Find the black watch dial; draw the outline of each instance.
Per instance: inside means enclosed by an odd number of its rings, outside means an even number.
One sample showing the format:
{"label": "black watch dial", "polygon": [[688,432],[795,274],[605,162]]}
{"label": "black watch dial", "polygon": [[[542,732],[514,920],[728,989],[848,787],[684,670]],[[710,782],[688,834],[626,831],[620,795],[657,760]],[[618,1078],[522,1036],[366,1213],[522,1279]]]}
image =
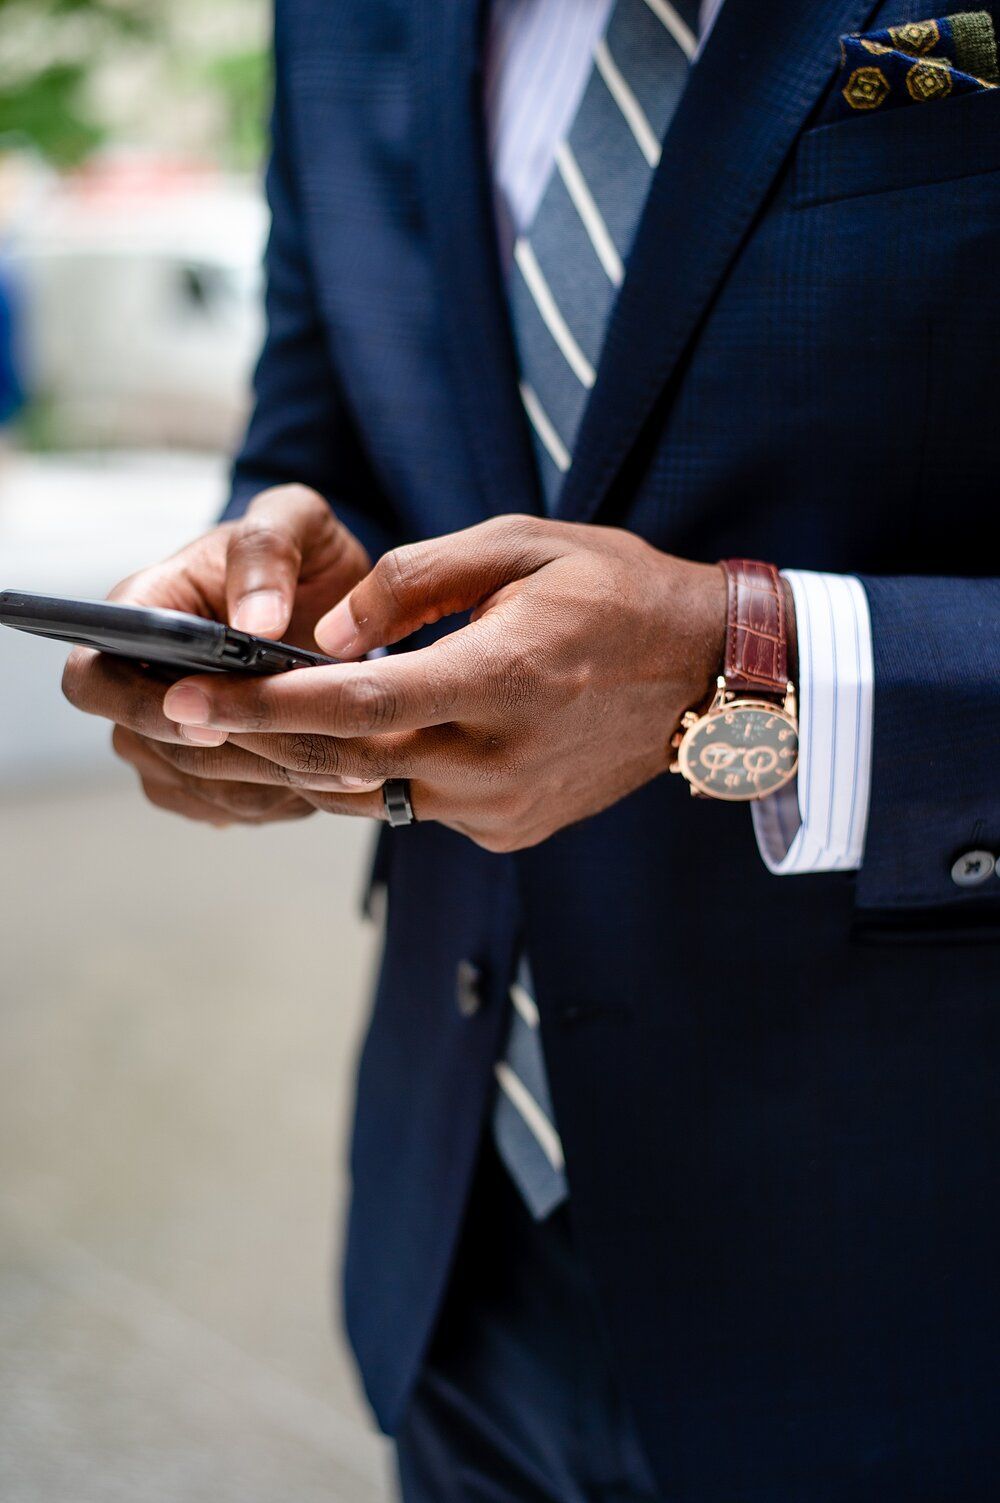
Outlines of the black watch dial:
{"label": "black watch dial", "polygon": [[748,801],[764,798],[787,784],[796,773],[798,762],[798,735],[794,720],[779,707],[764,701],[737,701],[710,712],[689,729],[681,743],[678,755],[681,770],[695,789],[708,797],[732,801]]}

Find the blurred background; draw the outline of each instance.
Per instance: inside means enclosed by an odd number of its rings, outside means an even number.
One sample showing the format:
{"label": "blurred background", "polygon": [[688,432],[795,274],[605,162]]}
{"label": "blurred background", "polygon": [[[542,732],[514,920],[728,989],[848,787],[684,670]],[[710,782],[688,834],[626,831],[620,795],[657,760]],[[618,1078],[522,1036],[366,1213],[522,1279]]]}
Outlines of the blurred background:
{"label": "blurred background", "polygon": [[[61,648],[0,629],[0,1498],[6,1503],[278,1503],[373,1503],[387,1496],[385,1449],[371,1432],[343,1344],[331,1277],[339,1258],[351,1084],[377,941],[357,913],[369,836],[361,826],[322,819],[257,832],[197,830],[147,807],[108,750],[108,728],[72,712],[59,698]],[[268,98],[268,5],[255,0],[0,0],[0,586],[92,596],[203,530],[223,505],[228,457],[246,416],[249,372],[262,334],[260,259],[267,223],[259,186]]]}

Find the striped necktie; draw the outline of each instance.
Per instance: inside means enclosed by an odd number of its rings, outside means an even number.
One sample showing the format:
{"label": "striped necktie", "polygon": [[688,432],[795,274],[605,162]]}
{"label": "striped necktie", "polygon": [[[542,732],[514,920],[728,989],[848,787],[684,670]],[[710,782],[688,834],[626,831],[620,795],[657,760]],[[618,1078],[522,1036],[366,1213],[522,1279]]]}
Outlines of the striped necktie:
{"label": "striped necktie", "polygon": [[593,67],[569,134],[557,148],[554,168],[530,230],[516,241],[509,293],[521,374],[521,394],[532,431],[548,512],[552,512],[571,460],[586,401],[594,382],[607,327],[665,135],[683,91],[696,47],[698,0],[617,0],[605,35],[596,46]]}
{"label": "striped necktie", "polygon": [[[665,135],[684,88],[696,46],[698,0],[617,0],[606,33],[595,49],[594,64],[569,134],[557,147],[554,167],[530,231],[516,240],[509,298],[521,371],[521,394],[532,432],[548,512],[554,511],[597,369],[607,327]],[[496,1065],[497,1088],[492,1131],[498,1152],[536,1219],[544,1219],[568,1194],[562,1147],[554,1121],[530,972],[525,961],[511,990],[511,1018],[504,1056]]]}

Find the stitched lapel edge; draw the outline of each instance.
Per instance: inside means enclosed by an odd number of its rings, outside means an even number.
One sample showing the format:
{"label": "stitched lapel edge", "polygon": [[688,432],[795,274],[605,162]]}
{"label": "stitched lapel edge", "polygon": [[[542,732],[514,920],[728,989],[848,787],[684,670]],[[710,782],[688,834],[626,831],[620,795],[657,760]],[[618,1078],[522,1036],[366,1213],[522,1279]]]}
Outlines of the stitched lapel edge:
{"label": "stitched lapel edge", "polygon": [[595,386],[591,394],[556,514],[566,520],[588,521],[599,510],[656,403],[669,383],[792,148],[799,132],[834,73],[840,34],[860,30],[877,7],[872,0],[827,0],[820,6],[803,7],[797,0],[776,0],[765,19],[748,0],[727,0],[669,131],[629,262],[626,279],[611,322]]}

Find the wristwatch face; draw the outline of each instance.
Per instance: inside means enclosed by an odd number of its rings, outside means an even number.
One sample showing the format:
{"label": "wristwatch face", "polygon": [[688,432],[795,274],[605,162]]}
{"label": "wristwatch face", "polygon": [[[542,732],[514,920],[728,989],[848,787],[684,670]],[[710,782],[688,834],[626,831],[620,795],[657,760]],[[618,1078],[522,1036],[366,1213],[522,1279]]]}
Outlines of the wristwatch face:
{"label": "wristwatch face", "polygon": [[733,801],[758,800],[784,786],[796,773],[798,758],[798,737],[795,722],[780,708],[765,701],[738,700],[707,714],[688,730],[681,743],[678,755],[681,770],[696,790],[709,797]]}

